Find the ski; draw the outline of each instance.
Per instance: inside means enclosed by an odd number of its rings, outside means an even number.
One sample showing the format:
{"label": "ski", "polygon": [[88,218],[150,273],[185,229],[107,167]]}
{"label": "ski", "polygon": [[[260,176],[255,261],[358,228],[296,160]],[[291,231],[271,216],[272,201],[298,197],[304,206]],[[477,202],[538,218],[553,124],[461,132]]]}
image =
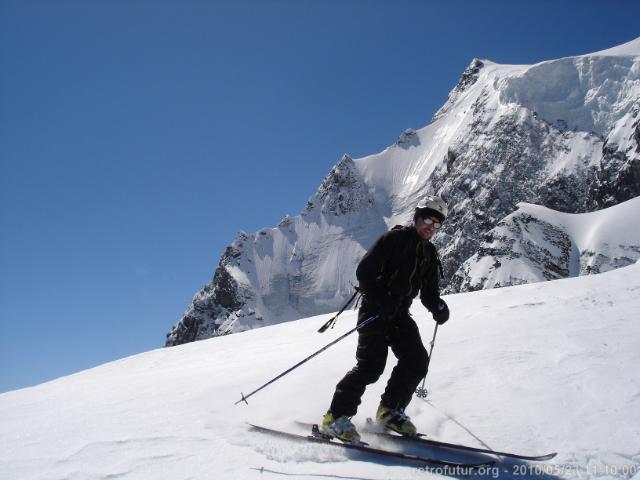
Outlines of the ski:
{"label": "ski", "polygon": [[[440,448],[485,454],[489,454],[497,456],[522,460],[531,461],[546,461],[554,458],[558,452],[547,453],[549,454],[531,456],[474,447],[435,440],[428,438],[426,434],[418,433],[414,436],[404,436],[394,432],[376,430],[375,422],[371,418],[367,418],[366,423],[371,427],[366,430],[367,433],[403,442],[412,442],[435,448]],[[306,427],[311,427],[313,424],[305,422],[297,421],[296,424]]]}
{"label": "ski", "polygon": [[[488,449],[474,447],[434,440],[427,438],[425,434],[419,433],[413,436],[403,435],[389,431],[379,431],[371,428],[366,432],[369,433],[398,441],[411,442],[422,444],[427,446],[479,453],[495,455],[497,456],[530,461],[546,461],[555,457],[558,452],[554,452],[542,455],[524,455],[507,452],[496,451]],[[367,421],[368,424],[373,424],[373,420],[369,418]]]}
{"label": "ski", "polygon": [[376,455],[381,456],[390,457],[402,460],[411,461],[425,464],[431,467],[441,467],[455,469],[475,469],[489,467],[493,465],[493,461],[477,463],[464,463],[447,461],[387,450],[376,448],[363,444],[344,443],[321,436],[296,434],[270,428],[249,424],[250,428],[258,432],[286,438],[297,441],[307,441],[320,444],[329,445]]}

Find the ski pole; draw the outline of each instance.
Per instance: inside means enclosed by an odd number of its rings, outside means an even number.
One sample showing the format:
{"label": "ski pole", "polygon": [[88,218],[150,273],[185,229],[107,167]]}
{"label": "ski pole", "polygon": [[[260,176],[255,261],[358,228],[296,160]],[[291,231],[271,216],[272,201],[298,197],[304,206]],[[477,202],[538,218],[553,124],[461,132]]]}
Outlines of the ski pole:
{"label": "ski pole", "polygon": [[435,343],[436,336],[439,324],[436,323],[431,344],[427,362],[427,373],[424,378],[422,382],[422,386],[416,390],[416,395],[420,398],[427,398],[428,392],[425,388],[425,384],[427,375],[429,370],[429,366],[432,356],[432,354]]}
{"label": "ski pole", "polygon": [[358,325],[335,340],[326,345],[322,348],[285,371],[245,396],[241,391],[242,398],[233,404],[236,405],[243,401],[248,405],[247,399],[253,395],[284,376],[324,351],[333,345],[337,343],[351,334],[367,325],[377,319],[380,315],[375,315],[368,318]]}

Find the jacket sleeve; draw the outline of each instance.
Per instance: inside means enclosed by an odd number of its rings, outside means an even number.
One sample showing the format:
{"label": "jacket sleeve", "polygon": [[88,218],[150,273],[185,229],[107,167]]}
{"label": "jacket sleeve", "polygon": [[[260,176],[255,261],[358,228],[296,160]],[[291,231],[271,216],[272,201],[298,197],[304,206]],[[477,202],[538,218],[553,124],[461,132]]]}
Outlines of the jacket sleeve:
{"label": "jacket sleeve", "polygon": [[430,244],[427,251],[429,264],[422,279],[422,283],[420,297],[422,304],[432,313],[434,313],[440,300],[439,283],[439,262],[435,248]]}
{"label": "jacket sleeve", "polygon": [[385,286],[382,283],[381,275],[384,269],[386,259],[393,248],[394,240],[392,232],[388,232],[380,236],[377,240],[364,256],[360,262],[356,270],[356,275],[360,288],[363,290],[364,294],[373,300],[381,300],[386,294]]}

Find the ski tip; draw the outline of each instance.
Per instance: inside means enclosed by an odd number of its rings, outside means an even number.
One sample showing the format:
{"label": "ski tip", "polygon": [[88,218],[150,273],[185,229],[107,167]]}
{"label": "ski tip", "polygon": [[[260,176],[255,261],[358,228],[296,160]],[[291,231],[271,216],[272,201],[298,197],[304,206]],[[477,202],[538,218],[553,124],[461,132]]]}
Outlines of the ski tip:
{"label": "ski tip", "polygon": [[[529,455],[501,454],[504,456],[523,460],[530,461],[547,461],[554,458],[559,454],[556,452],[552,452],[547,454],[542,455],[528,456]],[[500,455],[500,452],[498,452],[497,455]]]}
{"label": "ski tip", "polygon": [[558,453],[557,452],[554,452],[536,457],[536,460],[543,461],[545,461],[550,460],[556,457]]}

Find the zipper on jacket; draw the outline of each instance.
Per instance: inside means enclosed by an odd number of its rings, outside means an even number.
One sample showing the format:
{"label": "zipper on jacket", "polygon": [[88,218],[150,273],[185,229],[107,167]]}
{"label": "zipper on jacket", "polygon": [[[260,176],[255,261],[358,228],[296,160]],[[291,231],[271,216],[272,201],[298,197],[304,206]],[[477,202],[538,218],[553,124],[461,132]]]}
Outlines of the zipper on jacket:
{"label": "zipper on jacket", "polygon": [[419,255],[420,243],[419,241],[416,245],[416,251],[415,260],[414,264],[413,269],[409,277],[409,288],[408,292],[406,296],[411,296],[413,292],[413,288],[412,281],[415,275],[418,265],[419,259]]}

